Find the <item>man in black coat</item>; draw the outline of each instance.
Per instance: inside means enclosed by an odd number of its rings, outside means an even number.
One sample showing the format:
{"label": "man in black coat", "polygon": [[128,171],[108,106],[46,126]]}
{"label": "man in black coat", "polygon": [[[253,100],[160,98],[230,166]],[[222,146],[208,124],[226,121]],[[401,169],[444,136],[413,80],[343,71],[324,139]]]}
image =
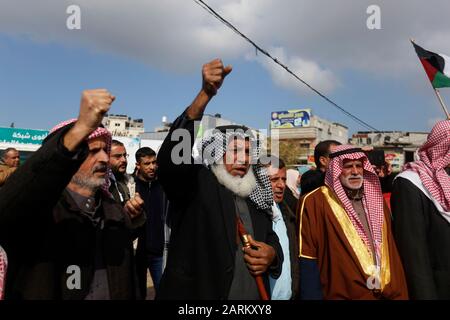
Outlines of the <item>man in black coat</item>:
{"label": "man in black coat", "polygon": [[105,89],[83,91],[78,120],[64,123],[54,129],[39,150],[12,175],[0,193],[0,242],[8,254],[9,265],[6,283],[6,299],[136,299],[136,288],[132,244],[132,234],[130,216],[126,211],[137,210],[142,203],[130,202],[125,209],[107,193],[107,167],[111,136],[106,129],[99,127],[104,114],[108,111],[115,98]]}
{"label": "man in black coat", "polygon": [[405,272],[409,294],[410,298],[423,300],[450,299],[450,120],[445,120],[437,123],[433,128],[426,142],[418,151],[419,159],[405,165],[404,171],[395,178],[391,200],[391,204],[393,216],[393,231]]}
{"label": "man in black coat", "polygon": [[[194,139],[194,120],[200,120],[208,103],[220,87],[225,76],[231,71],[231,67],[224,67],[221,61],[217,59],[203,66],[203,84],[200,92],[190,106],[174,123],[158,154],[159,177],[171,204],[169,212],[171,223],[171,234],[167,264],[156,299],[259,299],[260,296],[253,276],[262,276],[268,292],[268,274],[276,278],[280,275],[283,257],[277,236],[271,229],[270,210],[273,199],[269,181],[264,168],[250,162],[256,163],[257,157],[255,142],[251,134],[244,134],[245,127],[230,126],[216,131],[201,143],[202,164],[194,164],[191,155]],[[237,232],[237,222],[240,218],[250,236],[251,247],[243,250]],[[176,140],[183,136],[181,143]],[[240,133],[234,129],[241,129]]]}

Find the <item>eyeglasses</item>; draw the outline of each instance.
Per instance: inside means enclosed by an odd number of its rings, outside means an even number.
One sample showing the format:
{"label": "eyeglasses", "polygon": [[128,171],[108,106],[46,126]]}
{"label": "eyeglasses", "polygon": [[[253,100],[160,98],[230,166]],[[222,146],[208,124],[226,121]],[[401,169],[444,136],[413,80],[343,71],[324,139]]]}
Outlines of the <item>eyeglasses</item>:
{"label": "eyeglasses", "polygon": [[126,153],[122,154],[115,154],[110,156],[116,159],[119,159],[123,157],[125,158],[125,159],[129,157],[129,154]]}

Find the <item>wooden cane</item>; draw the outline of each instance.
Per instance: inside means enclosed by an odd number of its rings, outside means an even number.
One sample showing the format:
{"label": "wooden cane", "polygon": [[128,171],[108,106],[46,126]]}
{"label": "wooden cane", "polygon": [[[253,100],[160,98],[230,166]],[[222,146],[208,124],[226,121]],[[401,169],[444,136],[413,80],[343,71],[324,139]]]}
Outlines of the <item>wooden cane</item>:
{"label": "wooden cane", "polygon": [[[239,235],[241,239],[244,248],[251,248],[251,247],[248,236],[249,236],[240,218],[237,218],[237,223]],[[264,284],[262,276],[258,275],[259,276],[254,276],[258,290],[259,294],[260,294],[261,300],[270,300],[265,287]]]}

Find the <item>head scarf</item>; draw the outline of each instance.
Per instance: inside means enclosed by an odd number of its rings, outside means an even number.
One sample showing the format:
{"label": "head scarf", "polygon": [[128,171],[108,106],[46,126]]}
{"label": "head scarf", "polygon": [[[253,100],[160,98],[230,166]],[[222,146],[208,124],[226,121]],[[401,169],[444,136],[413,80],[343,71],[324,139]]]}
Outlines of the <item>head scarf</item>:
{"label": "head scarf", "polygon": [[252,135],[246,127],[240,126],[221,126],[223,127],[218,127],[208,136],[202,139],[198,147],[200,155],[203,165],[209,168],[214,164],[220,163],[227,149],[228,144],[232,138],[249,139],[250,142],[252,167],[257,183],[256,187],[249,196],[250,200],[255,204],[258,209],[267,210],[271,208],[273,200],[273,196],[271,186],[266,169],[263,165],[257,162],[259,158],[261,149],[261,142]]}
{"label": "head scarf", "polygon": [[4,294],[5,284],[6,280],[7,262],[7,257],[5,252],[1,246],[0,247],[0,300],[3,300]]}
{"label": "head scarf", "polygon": [[[106,144],[106,151],[109,156],[111,149],[112,136],[110,132],[106,128],[102,127],[99,127],[91,133],[86,140],[88,141],[100,137],[104,137]],[[107,164],[107,172],[105,176],[106,178],[105,184],[101,188],[106,194],[110,196],[109,188],[110,186],[110,181],[109,177],[113,175],[109,164]],[[59,130],[68,125],[75,123],[78,119],[70,119],[59,124],[54,127],[50,130],[49,135]]]}
{"label": "head scarf", "polygon": [[291,191],[295,198],[299,199],[300,193],[297,184],[297,180],[300,174],[298,170],[290,169],[288,169],[286,173],[287,173],[286,181],[286,185]]}
{"label": "head scarf", "polygon": [[416,162],[407,163],[404,167],[404,171],[413,171],[417,173],[424,186],[432,196],[442,207],[446,212],[450,211],[450,177],[444,169],[450,164],[450,120],[444,120],[437,123],[429,134],[426,142],[418,151],[419,158]]}
{"label": "head scarf", "polygon": [[368,248],[371,248],[370,243],[363,226],[351,203],[345,191],[339,178],[342,172],[344,159],[359,160],[363,160],[363,186],[364,192],[362,200],[367,216],[368,224],[371,231],[374,242],[375,251],[378,258],[381,256],[382,232],[384,215],[383,202],[383,198],[379,179],[372,167],[365,154],[362,150],[350,145],[340,145],[330,155],[331,160],[325,176],[325,184],[332,189],[344,207],[352,223],[356,229],[358,234],[364,242]]}

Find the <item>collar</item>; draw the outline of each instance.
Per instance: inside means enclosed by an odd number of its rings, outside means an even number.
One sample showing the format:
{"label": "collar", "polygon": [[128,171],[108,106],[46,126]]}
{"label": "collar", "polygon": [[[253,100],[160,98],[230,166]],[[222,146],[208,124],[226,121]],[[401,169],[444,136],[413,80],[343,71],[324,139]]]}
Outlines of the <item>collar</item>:
{"label": "collar", "polygon": [[346,193],[348,198],[353,201],[361,201],[364,195],[364,191],[362,187],[359,189],[355,190],[349,189],[344,186],[343,185],[343,189],[344,189]]}
{"label": "collar", "polygon": [[272,220],[275,222],[279,221],[282,217],[282,214],[279,205],[277,203],[273,202],[272,207]]}

